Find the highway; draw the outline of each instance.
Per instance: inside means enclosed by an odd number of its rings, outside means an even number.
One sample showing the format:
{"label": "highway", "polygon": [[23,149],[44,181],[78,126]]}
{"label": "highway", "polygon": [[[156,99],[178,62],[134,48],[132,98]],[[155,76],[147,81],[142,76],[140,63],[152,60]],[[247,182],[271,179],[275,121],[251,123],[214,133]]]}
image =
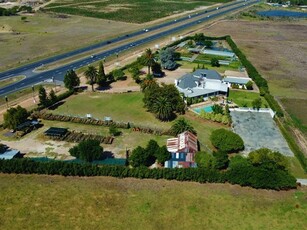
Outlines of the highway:
{"label": "highway", "polygon": [[[239,1],[213,9],[204,11],[157,25],[138,31],[92,45],[69,52],[48,58],[42,60],[0,73],[0,80],[9,78],[14,76],[25,75],[26,78],[16,83],[7,86],[0,89],[0,96],[4,96],[8,94],[33,85],[53,77],[56,80],[62,81],[66,72],[71,69],[77,69],[103,59],[107,57],[138,46],[172,34],[179,31],[212,19],[240,9],[256,3],[260,0],[253,0],[248,1]],[[132,38],[135,37],[135,41],[124,44],[97,54],[93,57],[90,56],[73,62],[54,69],[42,72],[32,72],[35,68],[76,55],[103,47],[106,47],[111,44],[117,43]],[[137,40],[137,37],[153,31],[157,30],[173,25],[171,29],[151,35]],[[187,23],[179,25],[177,23],[188,21]]]}

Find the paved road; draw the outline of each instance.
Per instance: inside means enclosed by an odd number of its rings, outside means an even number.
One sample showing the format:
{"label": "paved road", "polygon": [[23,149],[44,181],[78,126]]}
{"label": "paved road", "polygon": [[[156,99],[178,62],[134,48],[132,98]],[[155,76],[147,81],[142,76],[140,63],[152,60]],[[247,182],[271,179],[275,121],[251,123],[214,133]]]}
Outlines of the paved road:
{"label": "paved road", "polygon": [[[103,59],[109,56],[155,40],[167,36],[176,32],[220,16],[250,5],[254,4],[260,0],[251,0],[247,2],[243,1],[239,1],[219,7],[218,9],[212,9],[191,15],[168,22],[144,29],[144,30],[134,32],[130,34],[102,42],[66,53],[52,57],[30,64],[0,73],[0,80],[20,75],[25,75],[26,79],[0,89],[0,97],[38,83],[51,78],[62,81],[66,72],[71,69],[77,69]],[[47,71],[38,73],[32,71],[36,68],[42,65],[48,64],[69,57],[96,49],[107,46],[112,43],[112,44],[121,41],[144,34],[150,31],[154,31],[174,24],[174,27],[168,30],[145,37],[123,45],[119,45],[116,47],[98,54],[93,57],[88,57],[60,67]],[[183,21],[188,21],[187,23],[180,25],[175,25]]]}

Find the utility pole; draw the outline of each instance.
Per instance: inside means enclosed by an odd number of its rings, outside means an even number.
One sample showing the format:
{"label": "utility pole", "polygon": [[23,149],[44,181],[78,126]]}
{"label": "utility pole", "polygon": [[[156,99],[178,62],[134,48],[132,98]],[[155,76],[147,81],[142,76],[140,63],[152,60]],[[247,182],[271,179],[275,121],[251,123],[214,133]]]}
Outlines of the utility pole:
{"label": "utility pole", "polygon": [[33,102],[36,103],[35,96],[35,89],[33,84],[32,86],[32,90]]}

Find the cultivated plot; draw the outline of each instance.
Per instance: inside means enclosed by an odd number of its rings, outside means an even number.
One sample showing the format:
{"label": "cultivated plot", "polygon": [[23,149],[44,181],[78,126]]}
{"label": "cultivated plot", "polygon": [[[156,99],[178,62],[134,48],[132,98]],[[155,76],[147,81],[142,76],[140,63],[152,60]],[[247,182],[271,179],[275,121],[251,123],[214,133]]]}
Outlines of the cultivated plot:
{"label": "cultivated plot", "polygon": [[284,155],[289,156],[294,156],[288,145],[286,141],[283,137],[274,121],[271,117],[269,113],[251,112],[244,112],[232,111],[231,114],[233,122],[233,128],[234,132],[241,136],[244,142],[245,148],[244,152],[248,153],[251,151],[261,148],[268,148],[273,150],[278,151]]}

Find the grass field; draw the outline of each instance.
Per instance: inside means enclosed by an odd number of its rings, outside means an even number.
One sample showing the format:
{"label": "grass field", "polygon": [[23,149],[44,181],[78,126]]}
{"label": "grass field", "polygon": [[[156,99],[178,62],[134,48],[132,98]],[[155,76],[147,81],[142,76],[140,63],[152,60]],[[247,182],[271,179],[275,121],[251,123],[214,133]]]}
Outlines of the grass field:
{"label": "grass field", "polygon": [[87,178],[35,175],[12,175],[0,174],[0,187],[2,195],[0,197],[0,229],[154,229],[267,229],[284,230],[305,229],[307,222],[307,204],[306,200],[307,188],[282,192],[262,190],[258,190],[225,184],[204,184],[159,180],[120,179],[104,177]]}
{"label": "grass field", "polygon": [[216,3],[222,3],[230,1],[228,0],[221,0],[191,1],[179,0],[171,1],[149,0],[116,0],[108,1],[102,0],[98,1],[76,0],[64,0],[58,1],[58,0],[46,6],[44,10],[60,13],[64,13],[92,17],[101,18],[111,20],[138,23],[142,23],[150,21],[177,13],[183,12],[188,10],[192,10],[198,7],[205,6]]}
{"label": "grass field", "polygon": [[0,24],[0,49],[0,71],[16,65],[35,60],[54,54],[67,51],[99,41],[124,34],[129,31],[133,31],[142,27],[134,24],[127,24],[127,23],[103,20],[92,18],[82,17],[76,16],[60,17],[52,13],[48,14],[44,13],[36,13],[33,15],[27,15],[27,22],[23,22],[19,16],[5,17],[1,17]]}
{"label": "grass field", "polygon": [[[230,90],[228,99],[233,101],[235,103],[240,107],[252,107],[252,101],[260,97],[259,93],[252,92],[240,90]],[[261,96],[262,103],[262,107],[265,107],[265,104],[267,104],[264,98],[262,97]]]}
{"label": "grass field", "polygon": [[[112,94],[94,93],[87,93],[76,95],[71,97],[61,106],[50,112],[57,114],[63,114],[80,115],[84,116],[88,113],[92,114],[93,117],[102,119],[106,116],[110,116],[115,121],[121,121],[133,123],[137,125],[161,129],[169,129],[173,122],[162,122],[155,118],[153,114],[146,111],[143,105],[142,99],[143,97],[142,93],[138,92],[133,93]],[[215,123],[206,121],[199,118],[188,112],[184,117],[189,120],[198,133],[198,138],[201,143],[211,148],[211,144],[209,140],[209,136],[213,130],[223,127],[222,125]],[[142,140],[142,134],[131,133],[127,133],[126,136],[118,138],[121,145],[130,146],[134,143],[137,144],[138,142],[141,144],[147,143],[147,139]],[[166,141],[165,137],[164,137],[157,141]],[[78,125],[74,126],[77,128]]]}

